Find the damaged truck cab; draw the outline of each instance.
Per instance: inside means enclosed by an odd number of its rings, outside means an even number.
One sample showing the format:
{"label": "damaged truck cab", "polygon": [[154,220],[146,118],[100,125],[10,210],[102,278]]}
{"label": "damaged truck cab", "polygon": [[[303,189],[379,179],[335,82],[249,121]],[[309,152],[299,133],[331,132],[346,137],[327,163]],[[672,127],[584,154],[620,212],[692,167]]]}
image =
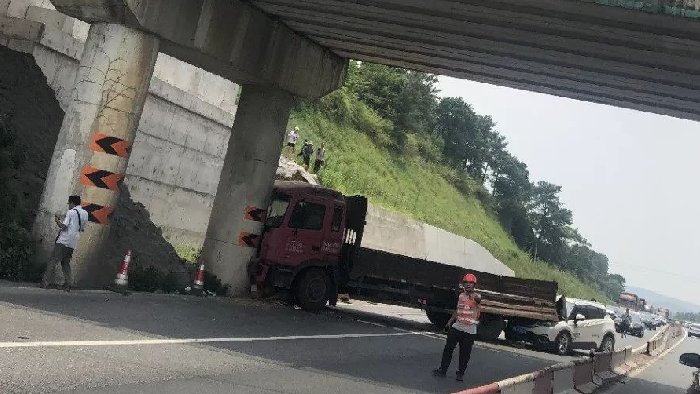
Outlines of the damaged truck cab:
{"label": "damaged truck cab", "polygon": [[364,225],[367,203],[366,198],[360,196],[346,197],[334,190],[296,182],[277,182],[272,194],[264,225],[257,256],[250,264],[251,282],[262,295],[278,289],[292,290],[299,305],[306,310],[318,310],[328,302],[335,304],[339,287],[346,282],[350,272],[352,255],[359,243]]}

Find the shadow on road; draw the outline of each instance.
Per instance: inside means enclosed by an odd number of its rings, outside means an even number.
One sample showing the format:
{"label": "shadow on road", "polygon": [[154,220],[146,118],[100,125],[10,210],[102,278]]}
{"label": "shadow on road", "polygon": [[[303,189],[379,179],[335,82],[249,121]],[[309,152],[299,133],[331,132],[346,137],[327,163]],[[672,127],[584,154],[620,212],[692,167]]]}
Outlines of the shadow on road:
{"label": "shadow on road", "polygon": [[[60,329],[50,332],[35,332],[27,340],[112,340],[138,336],[176,338],[255,337],[356,333],[397,333],[396,329],[355,321],[364,320],[414,331],[433,329],[429,325],[373,314],[329,309],[319,314],[312,314],[286,306],[246,299],[202,298],[175,295],[137,294],[128,297],[106,292],[64,292],[12,286],[0,282],[0,307],[28,308],[65,325],[87,324],[90,329],[83,329],[78,339],[74,330]],[[444,342],[432,336],[407,335],[364,338],[228,343],[211,343],[204,346],[237,352],[304,370],[322,371],[326,375],[342,376],[383,386],[428,392],[449,392],[532,371],[556,363],[554,359],[522,354],[518,352],[479,347],[474,350],[466,382],[458,383],[450,376],[446,379],[437,379],[430,376],[431,369],[437,366]],[[18,341],[9,328],[0,329],[1,341]],[[104,338],[105,332],[111,333],[109,338]]]}

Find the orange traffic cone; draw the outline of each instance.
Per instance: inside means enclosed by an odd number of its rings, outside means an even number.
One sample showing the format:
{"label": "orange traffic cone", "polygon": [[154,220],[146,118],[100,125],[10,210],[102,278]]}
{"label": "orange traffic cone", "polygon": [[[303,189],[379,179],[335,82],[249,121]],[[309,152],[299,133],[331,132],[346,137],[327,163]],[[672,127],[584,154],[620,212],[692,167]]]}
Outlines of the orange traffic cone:
{"label": "orange traffic cone", "polygon": [[198,270],[195,275],[193,286],[193,291],[194,289],[195,294],[201,295],[205,292],[203,291],[204,283],[204,273],[205,267],[203,263],[202,264],[201,262]]}
{"label": "orange traffic cone", "polygon": [[128,274],[129,264],[131,260],[131,250],[128,250],[127,254],[126,254],[114,281],[114,283],[110,289],[116,292],[124,294],[128,294]]}

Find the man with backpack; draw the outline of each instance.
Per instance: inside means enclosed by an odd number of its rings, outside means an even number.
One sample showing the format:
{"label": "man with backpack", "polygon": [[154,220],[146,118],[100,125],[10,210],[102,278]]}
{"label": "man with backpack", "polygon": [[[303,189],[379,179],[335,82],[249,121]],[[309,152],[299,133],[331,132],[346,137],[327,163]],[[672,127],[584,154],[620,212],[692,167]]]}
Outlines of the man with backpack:
{"label": "man with backpack", "polygon": [[60,262],[64,277],[64,281],[63,290],[70,292],[72,284],[72,279],[70,263],[74,250],[77,246],[80,236],[80,232],[84,231],[88,221],[88,213],[80,206],[81,202],[80,196],[75,195],[68,198],[68,203],[69,209],[64,216],[62,220],[59,215],[55,215],[55,221],[59,229],[51,259],[48,263],[42,280],[41,287],[46,289],[54,280],[56,265]]}
{"label": "man with backpack", "polygon": [[314,151],[313,144],[310,140],[305,140],[303,146],[301,150],[297,156],[302,156],[303,158],[304,166],[307,171],[309,168],[311,157]]}

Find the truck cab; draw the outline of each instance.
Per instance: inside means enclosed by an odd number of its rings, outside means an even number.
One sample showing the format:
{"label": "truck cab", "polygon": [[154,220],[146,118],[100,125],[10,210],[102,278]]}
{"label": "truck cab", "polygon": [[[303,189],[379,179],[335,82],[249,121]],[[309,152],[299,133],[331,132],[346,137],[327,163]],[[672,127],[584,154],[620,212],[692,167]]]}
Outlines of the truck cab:
{"label": "truck cab", "polygon": [[[364,216],[361,207],[366,211],[366,199],[362,197],[346,197],[334,190],[299,182],[276,182],[271,197],[271,201],[265,219],[257,256],[251,263],[251,283],[261,292],[283,289],[293,290],[297,303],[305,309],[314,310],[322,308],[328,301],[335,302],[338,288],[343,278],[349,275],[351,251],[355,245],[359,245],[357,234],[364,225]],[[348,206],[360,208],[352,210],[354,219],[348,219]],[[348,228],[348,223],[354,224],[355,229]]]}

